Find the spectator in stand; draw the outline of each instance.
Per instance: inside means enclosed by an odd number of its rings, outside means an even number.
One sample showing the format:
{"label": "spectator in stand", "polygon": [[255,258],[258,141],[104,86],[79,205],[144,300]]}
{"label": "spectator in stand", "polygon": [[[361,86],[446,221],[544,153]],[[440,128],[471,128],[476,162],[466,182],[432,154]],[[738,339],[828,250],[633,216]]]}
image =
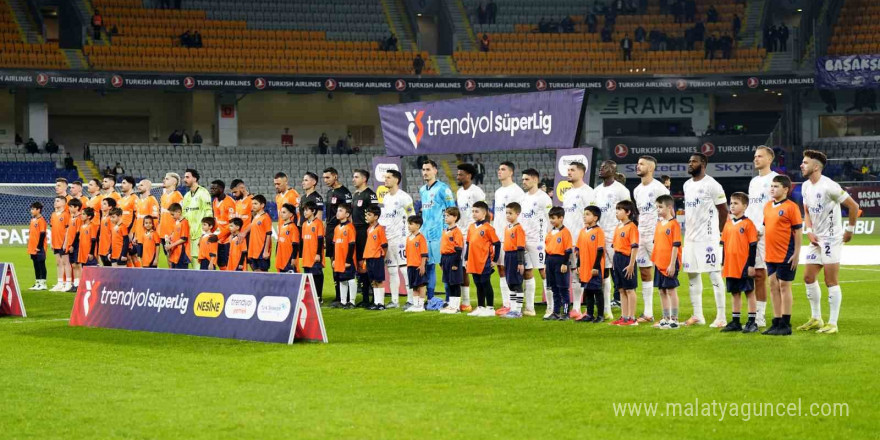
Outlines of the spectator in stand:
{"label": "spectator in stand", "polygon": [[601,38],[602,42],[611,42],[612,40],[611,36],[612,32],[610,28],[606,26],[607,27],[604,27],[601,33]]}
{"label": "spectator in stand", "polygon": [[778,29],[778,50],[783,52],[787,52],[787,43],[789,36],[789,29],[783,22]]}
{"label": "spectator in stand", "polygon": [[694,27],[695,35],[695,41],[703,41],[703,40],[705,36],[705,26],[703,22],[701,21],[702,22],[697,22]]}
{"label": "spectator in stand", "polygon": [[187,130],[183,130],[180,136],[181,142],[181,144],[186,145],[188,145],[190,142],[189,136],[186,131]]}
{"label": "spectator in stand", "polygon": [[640,43],[645,41],[646,33],[645,29],[640,25],[636,28],[636,29],[634,33],[635,39],[635,41]]}
{"label": "spectator in stand", "polygon": [[199,31],[198,30],[193,34],[192,41],[192,46],[190,47],[198,48],[202,48],[203,46],[202,37]]}
{"label": "spectator in stand", "polygon": [[167,141],[171,144],[175,144],[175,145],[180,143],[180,136],[178,130],[174,130],[169,136]]}
{"label": "spectator in stand", "polygon": [[183,47],[191,47],[192,43],[192,36],[190,30],[186,30],[180,37],[180,45]]}
{"label": "spectator in stand", "polygon": [[541,33],[548,33],[549,31],[549,22],[543,17],[539,20],[538,27],[538,32]]}
{"label": "spectator in stand", "polygon": [[624,38],[620,42],[620,46],[622,50],[623,56],[623,61],[632,61],[632,57],[631,52],[632,52],[633,42],[630,38],[628,34],[625,34]]}
{"label": "spectator in stand", "polygon": [[613,9],[609,8],[606,13],[605,16],[605,27],[610,28],[612,31],[616,23],[616,18],[617,14],[616,13]]}
{"label": "spectator in stand", "polygon": [[49,138],[49,139],[46,143],[44,148],[47,153],[54,154],[58,153],[59,149],[59,146],[54,142],[52,138]]}
{"label": "spectator in stand", "polygon": [[64,168],[67,170],[76,170],[77,168],[75,164],[74,160],[69,152],[67,152],[64,161]]}
{"label": "spectator in stand", "polygon": [[[413,68],[414,72],[417,76],[420,76],[425,65],[425,61],[422,59],[421,54],[417,54],[415,58],[412,63]],[[484,33],[484,37],[486,37]]]}
{"label": "spectator in stand", "polygon": [[382,50],[387,51],[397,51],[397,45],[398,39],[394,33],[390,33],[388,38],[384,39],[382,43]]}
{"label": "spectator in stand", "polygon": [[733,40],[729,34],[730,33],[726,33],[719,39],[719,44],[722,51],[722,55],[724,59],[730,59],[732,54]]}
{"label": "spectator in stand", "polygon": [[487,11],[486,6],[484,2],[480,2],[477,8],[477,12],[478,22],[481,25],[485,25],[487,22]]}
{"label": "spectator in stand", "polygon": [[101,31],[103,27],[103,19],[98,9],[95,9],[91,22],[93,29],[93,40],[101,40]]}
{"label": "spectator in stand", "polygon": [[674,17],[674,21],[676,24],[680,24],[684,22],[684,8],[685,8],[683,0],[675,0],[671,7],[671,12]]}
{"label": "spectator in stand", "polygon": [[696,8],[696,4],[695,0],[686,0],[684,5],[684,9],[685,21],[692,24],[695,20]]}
{"label": "spectator in stand", "polygon": [[19,133],[15,133],[15,138],[14,142],[16,146],[19,146],[23,144],[23,140],[20,134]]}
{"label": "spectator in stand", "polygon": [[199,132],[199,130],[195,130],[192,140],[192,143],[197,145],[201,145],[203,143],[203,139]]}
{"label": "spectator in stand", "polygon": [[349,150],[350,154],[356,153],[360,152],[360,148],[355,143],[355,141],[351,132],[352,131],[348,131],[346,135],[346,139],[345,140],[346,144],[346,148]]}
{"label": "spectator in stand", "polygon": [[490,42],[488,34],[484,33],[481,38],[480,41],[480,51],[484,52],[488,52],[490,48]]}
{"label": "spectator in stand", "polygon": [[35,154],[39,152],[39,148],[37,144],[34,140],[33,138],[29,138],[27,143],[25,145],[25,149],[27,153],[31,154]]}
{"label": "spectator in stand", "polygon": [[114,169],[114,174],[117,176],[123,175],[125,172],[124,168],[121,166],[120,162],[116,162]]}
{"label": "spectator in stand", "polygon": [[474,183],[478,185],[482,185],[486,170],[486,169],[480,157],[477,157],[475,165],[476,170],[476,174],[474,177]]}
{"label": "spectator in stand", "polygon": [[114,175],[113,169],[108,165],[109,166],[106,166],[102,174],[104,176],[110,176]]}
{"label": "spectator in stand", "polygon": [[719,18],[719,16],[717,10],[716,10],[714,5],[711,5],[709,9],[706,14],[707,19],[705,20],[709,23],[714,23],[718,22]]}
{"label": "spectator in stand", "polygon": [[112,38],[120,33],[116,25],[114,24],[108,33],[108,42],[109,40],[112,44]]}
{"label": "spectator in stand", "polygon": [[570,16],[565,16],[560,23],[560,32],[565,33],[573,33],[574,31],[574,22],[571,18]]}
{"label": "spectator in stand", "polygon": [[597,29],[597,23],[598,23],[596,14],[592,12],[587,14],[585,21],[587,25],[587,33],[596,33]]}
{"label": "spectator in stand", "polygon": [[284,146],[292,146],[293,144],[293,135],[289,133],[289,128],[284,128],[284,130],[282,134],[281,135],[281,145]]}
{"label": "spectator in stand", "polygon": [[771,25],[764,29],[764,46],[765,50],[769,53],[775,51],[775,47],[776,31],[775,26]]}
{"label": "spectator in stand", "polygon": [[487,19],[489,24],[495,24],[498,8],[497,4],[493,0],[489,0],[489,2],[486,7]]}
{"label": "spectator in stand", "polygon": [[714,36],[710,36],[704,41],[705,59],[713,60],[715,55],[715,51],[717,48],[717,41]]}
{"label": "spectator in stand", "polygon": [[336,144],[336,149],[335,153],[338,154],[351,154],[351,152],[347,145],[346,140],[344,136],[340,136]]}
{"label": "spectator in stand", "polygon": [[329,150],[329,143],[330,143],[328,135],[324,131],[321,135],[318,142],[318,150],[320,154],[327,154]]}
{"label": "spectator in stand", "polygon": [[733,36],[734,39],[737,39],[739,34],[741,30],[742,22],[741,18],[736,14],[735,13],[733,20],[732,26]]}

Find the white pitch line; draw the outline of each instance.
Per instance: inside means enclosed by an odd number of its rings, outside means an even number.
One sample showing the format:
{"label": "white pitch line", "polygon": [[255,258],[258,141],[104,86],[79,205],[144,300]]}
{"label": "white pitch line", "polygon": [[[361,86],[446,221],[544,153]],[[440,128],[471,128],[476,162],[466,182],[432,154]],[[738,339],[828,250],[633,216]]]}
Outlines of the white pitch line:
{"label": "white pitch line", "polygon": [[14,320],[8,321],[0,320],[0,324],[5,323],[17,323],[15,324],[24,323],[50,322],[69,321],[69,318],[47,319],[30,319],[26,318],[24,319]]}

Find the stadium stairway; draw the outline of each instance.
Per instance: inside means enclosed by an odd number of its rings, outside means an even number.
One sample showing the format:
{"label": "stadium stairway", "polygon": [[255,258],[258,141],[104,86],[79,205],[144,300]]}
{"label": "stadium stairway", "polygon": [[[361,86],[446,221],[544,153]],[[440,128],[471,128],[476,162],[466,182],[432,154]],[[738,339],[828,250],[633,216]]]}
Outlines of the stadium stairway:
{"label": "stadium stairway", "polygon": [[792,47],[789,47],[789,51],[785,52],[778,52],[768,53],[764,66],[764,71],[775,72],[789,72],[795,68],[793,59],[793,55],[791,52]]}
{"label": "stadium stairway", "polygon": [[81,50],[77,49],[60,49],[65,56],[71,69],[78,70],[88,70],[90,66]]}
{"label": "stadium stairway", "polygon": [[382,6],[386,16],[389,25],[398,39],[398,48],[403,51],[412,50],[416,50],[416,46],[414,42],[414,35],[407,20],[404,18],[405,8],[401,0],[381,0]]}
{"label": "stadium stairway", "polygon": [[454,66],[454,63],[451,56],[432,55],[433,63],[436,67],[438,75],[455,75],[458,73]]}
{"label": "stadium stairway", "polygon": [[80,176],[83,182],[86,182],[91,179],[98,179],[101,177],[100,172],[94,163],[90,160],[76,160],[74,162],[77,167]]}
{"label": "stadium stairway", "polygon": [[744,27],[740,34],[740,43],[739,47],[757,47],[758,36],[760,35],[761,31],[760,26],[765,0],[752,0],[747,3],[745,17],[743,17]]}
{"label": "stadium stairway", "polygon": [[24,0],[8,0],[7,2],[14,14],[17,22],[25,38],[25,42],[29,44],[39,44],[44,42],[43,39],[41,30],[37,28],[28,11],[27,6]]}
{"label": "stadium stairway", "polygon": [[455,27],[456,50],[461,51],[470,51],[475,49],[475,36],[463,3],[459,0],[450,0],[445,2]]}

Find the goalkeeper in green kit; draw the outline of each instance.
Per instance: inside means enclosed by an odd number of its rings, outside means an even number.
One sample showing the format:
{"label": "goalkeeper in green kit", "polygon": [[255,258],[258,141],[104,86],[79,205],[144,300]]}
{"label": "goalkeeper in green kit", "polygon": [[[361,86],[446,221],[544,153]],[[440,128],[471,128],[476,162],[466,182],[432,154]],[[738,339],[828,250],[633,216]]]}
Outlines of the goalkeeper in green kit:
{"label": "goalkeeper in green kit", "polygon": [[188,190],[185,194],[181,202],[183,210],[183,217],[189,222],[190,228],[190,235],[191,255],[198,255],[198,245],[202,232],[201,227],[202,219],[206,217],[213,217],[213,210],[211,196],[207,189],[199,185],[200,173],[194,169],[186,169],[184,177],[184,183]]}

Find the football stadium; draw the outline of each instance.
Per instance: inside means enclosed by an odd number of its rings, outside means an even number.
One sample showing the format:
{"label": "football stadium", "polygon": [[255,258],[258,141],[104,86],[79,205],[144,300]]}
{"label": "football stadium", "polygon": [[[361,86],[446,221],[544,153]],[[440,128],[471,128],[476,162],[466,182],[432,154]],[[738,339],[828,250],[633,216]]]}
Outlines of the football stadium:
{"label": "football stadium", "polygon": [[880,289],[880,1],[864,0],[2,0],[0,9],[0,384],[5,390],[0,430],[3,439],[82,438],[616,438],[875,438],[880,411],[878,327],[870,322]]}

